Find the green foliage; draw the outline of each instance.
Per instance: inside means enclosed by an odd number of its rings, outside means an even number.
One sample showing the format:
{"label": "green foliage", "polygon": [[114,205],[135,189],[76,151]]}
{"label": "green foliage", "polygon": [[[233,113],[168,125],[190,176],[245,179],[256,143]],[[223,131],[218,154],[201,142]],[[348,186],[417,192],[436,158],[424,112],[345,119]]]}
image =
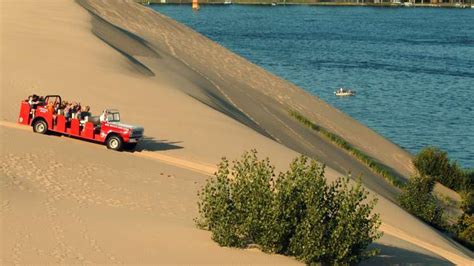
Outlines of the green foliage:
{"label": "green foliage", "polygon": [[251,244],[256,244],[261,245],[264,249],[272,250],[272,245],[269,241],[276,238],[275,236],[276,232],[272,232],[269,228],[274,220],[272,207],[273,195],[273,191],[270,185],[272,181],[273,175],[274,167],[270,165],[268,160],[258,161],[255,152],[244,154],[241,161],[235,162],[232,168],[232,173],[229,169],[229,163],[224,157],[214,178],[209,180],[206,185],[200,193],[201,200],[198,203],[199,210],[201,215],[201,220],[198,220],[198,225],[211,231],[213,239],[222,246],[245,247]]}
{"label": "green foliage", "polygon": [[455,231],[457,240],[470,249],[471,251],[474,250],[474,216],[465,214],[463,214],[458,220],[458,221],[455,227]]}
{"label": "green foliage", "polygon": [[433,178],[442,184],[458,192],[465,191],[473,190],[473,176],[472,171],[465,171],[459,167],[459,165],[455,162],[450,161],[446,152],[436,147],[426,147],[417,154],[413,160],[413,163],[421,176],[428,176]]}
{"label": "green foliage", "polygon": [[377,250],[367,250],[367,246],[382,235],[376,231],[380,225],[380,216],[372,213],[376,201],[367,199],[368,193],[359,183],[351,187],[347,178],[341,178],[328,185],[324,176],[324,166],[305,157],[300,157],[292,162],[288,171],[281,174],[275,179],[274,168],[267,160],[258,160],[256,150],[243,155],[241,159],[230,166],[226,158],[221,162],[214,178],[210,178],[199,194],[199,212],[198,225],[211,231],[213,239],[222,246],[245,247],[252,244],[258,245],[264,250],[295,256],[308,264],[319,263],[356,263],[363,259],[376,254]]}
{"label": "green foliage", "polygon": [[473,215],[474,213],[474,191],[471,190],[462,194],[463,200],[461,204],[461,208],[465,213],[469,215]]}
{"label": "green foliage", "polygon": [[[325,264],[352,264],[376,254],[377,250],[366,250],[367,246],[374,240],[382,236],[376,231],[380,224],[379,216],[370,214],[376,202],[375,200],[365,203],[368,193],[358,182],[355,186],[350,186],[348,178],[340,178],[327,186],[324,176],[324,168],[313,161],[308,164],[307,159],[303,157],[292,163],[290,170],[279,178],[278,193],[280,210],[291,210],[290,213],[283,211],[284,217],[278,224],[287,224],[286,231],[294,234],[289,239],[289,253],[296,256],[307,263],[321,262]],[[296,221],[291,219],[288,224],[288,217],[297,217]],[[289,203],[290,206],[280,206]]]}
{"label": "green foliage", "polygon": [[447,153],[443,151],[438,148],[432,147],[426,147],[419,152],[413,160],[413,163],[420,175],[425,176],[429,176],[434,178],[438,177],[442,177],[443,175],[449,171],[450,165]]}
{"label": "green foliage", "polygon": [[312,129],[320,133],[334,143],[349,152],[360,161],[367,165],[372,171],[384,177],[388,181],[392,184],[400,188],[403,186],[403,182],[398,178],[391,173],[389,169],[361,151],[351,145],[351,144],[341,137],[316,124],[312,122],[301,114],[293,110],[289,112],[291,116],[303,124]]}
{"label": "green foliage", "polygon": [[404,208],[415,215],[434,226],[441,228],[445,226],[445,222],[443,218],[443,212],[442,208],[438,206],[436,199],[431,193],[434,186],[434,181],[432,178],[424,177],[412,177],[405,186],[399,197],[400,204]]}

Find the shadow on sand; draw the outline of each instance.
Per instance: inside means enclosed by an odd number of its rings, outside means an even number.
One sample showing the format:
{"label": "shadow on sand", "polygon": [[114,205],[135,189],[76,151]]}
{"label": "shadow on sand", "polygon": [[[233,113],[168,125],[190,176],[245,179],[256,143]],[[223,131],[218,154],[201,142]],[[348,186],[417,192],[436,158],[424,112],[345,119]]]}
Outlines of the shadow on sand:
{"label": "shadow on sand", "polygon": [[181,143],[181,141],[179,141],[157,140],[151,137],[143,137],[145,138],[141,139],[134,151],[130,151],[132,152],[137,151],[135,152],[150,151],[161,151],[178,149],[182,149],[184,147],[177,145],[175,145]]}
{"label": "shadow on sand", "polygon": [[436,257],[405,249],[376,243],[374,243],[369,247],[380,249],[380,254],[360,263],[359,265],[454,265],[454,264],[444,259],[445,258]]}

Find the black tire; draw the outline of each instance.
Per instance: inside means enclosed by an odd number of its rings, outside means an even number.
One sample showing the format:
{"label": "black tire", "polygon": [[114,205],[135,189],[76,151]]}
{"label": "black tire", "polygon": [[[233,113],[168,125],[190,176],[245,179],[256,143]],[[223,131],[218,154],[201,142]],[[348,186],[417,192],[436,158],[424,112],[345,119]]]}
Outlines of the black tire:
{"label": "black tire", "polygon": [[46,122],[42,119],[37,119],[39,120],[34,121],[33,126],[32,124],[33,130],[34,132],[42,134],[46,134],[48,131],[48,126]]}
{"label": "black tire", "polygon": [[106,144],[107,148],[112,150],[119,151],[122,149],[123,145],[123,141],[121,137],[114,135],[107,137]]}
{"label": "black tire", "polygon": [[134,151],[138,143],[124,143],[124,148],[129,151]]}

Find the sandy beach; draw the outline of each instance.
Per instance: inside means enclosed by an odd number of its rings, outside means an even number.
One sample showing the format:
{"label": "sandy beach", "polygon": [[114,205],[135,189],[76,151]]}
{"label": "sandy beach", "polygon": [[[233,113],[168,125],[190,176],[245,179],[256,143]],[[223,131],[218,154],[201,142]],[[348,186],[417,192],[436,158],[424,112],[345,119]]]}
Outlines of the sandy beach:
{"label": "sandy beach", "polygon": [[[376,210],[381,216],[385,235],[373,245],[381,249],[382,253],[364,264],[386,264],[405,263],[473,265],[473,254],[444,235],[406,212],[394,203],[398,190],[344,151],[290,117],[287,111],[295,110],[348,140],[352,144],[406,178],[412,173],[410,154],[356,121],[294,85],[271,74],[186,27],[133,1],[73,0],[19,1],[1,0],[0,177],[0,211],[1,217],[0,264],[70,264],[74,263],[113,264],[301,264],[293,258],[264,253],[254,249],[243,250],[220,247],[211,240],[209,232],[197,229],[192,219],[197,215],[197,191],[212,174],[221,157],[237,158],[246,150],[257,149],[261,157],[269,157],[279,170],[285,170],[291,160],[301,153],[316,158],[328,166],[326,175],[330,181],[351,171],[354,175],[363,174],[363,183],[379,201]],[[64,137],[33,134],[30,128],[16,125],[20,101],[34,93],[42,95],[59,94],[65,99],[91,106],[92,112],[96,114],[109,107],[120,109],[123,121],[144,126],[146,138],[136,152],[113,152],[100,145]]]}

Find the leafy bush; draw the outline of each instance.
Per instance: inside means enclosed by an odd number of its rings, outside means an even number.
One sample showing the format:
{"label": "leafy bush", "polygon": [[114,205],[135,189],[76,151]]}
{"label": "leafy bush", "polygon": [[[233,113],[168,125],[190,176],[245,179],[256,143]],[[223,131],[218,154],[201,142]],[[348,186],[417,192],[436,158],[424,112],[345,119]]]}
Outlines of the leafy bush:
{"label": "leafy bush", "polygon": [[465,213],[469,215],[473,215],[474,213],[474,191],[470,190],[472,191],[466,192],[462,194],[463,200],[461,204],[461,208]]}
{"label": "leafy bush", "polygon": [[416,168],[421,176],[429,176],[434,178],[438,177],[442,177],[443,175],[449,171],[450,164],[448,158],[447,153],[435,147],[426,147],[421,150],[416,156],[413,161],[413,163]]}
{"label": "leafy bush", "polygon": [[456,239],[471,250],[474,250],[474,216],[470,215],[464,214],[458,219],[458,221],[455,227]]}
{"label": "leafy bush", "polygon": [[198,205],[201,218],[197,223],[211,231],[214,240],[222,246],[245,247],[251,244],[258,244],[265,250],[273,250],[273,245],[270,241],[277,238],[272,230],[274,219],[274,212],[271,208],[273,203],[273,189],[271,185],[274,169],[270,164],[268,160],[258,161],[255,152],[243,154],[241,161],[235,162],[230,173],[229,163],[224,157],[214,178],[209,180],[206,185],[200,193],[201,200]]}
{"label": "leafy bush", "polygon": [[421,176],[428,176],[433,178],[442,184],[458,192],[469,190],[469,186],[472,190],[472,177],[468,172],[461,169],[456,162],[450,162],[448,155],[446,152],[438,148],[432,147],[426,147],[419,152],[413,160],[413,163]]}
{"label": "leafy bush", "polygon": [[443,212],[442,208],[438,206],[436,199],[431,193],[434,186],[434,179],[427,177],[412,177],[407,183],[399,197],[399,200],[402,207],[427,222],[441,229],[445,224],[443,217]]}
{"label": "leafy bush", "polygon": [[292,162],[288,171],[281,174],[275,179],[274,168],[267,160],[258,160],[256,150],[243,155],[240,161],[235,161],[231,167],[226,159],[221,162],[214,178],[209,179],[200,192],[198,205],[199,213],[197,220],[198,225],[212,232],[212,238],[222,246],[245,247],[252,244],[258,245],[264,250],[295,256],[309,264],[321,262],[326,263],[355,263],[369,256],[376,254],[377,250],[367,250],[367,246],[382,235],[376,231],[380,225],[379,215],[371,214],[376,200],[367,200],[368,193],[359,183],[352,187],[347,178],[341,178],[328,185],[324,177],[324,166],[303,156]]}
{"label": "leafy bush", "polygon": [[279,211],[278,224],[285,225],[282,231],[287,232],[287,236],[282,237],[283,243],[289,240],[289,254],[293,255],[308,263],[320,262],[330,264],[339,264],[356,263],[363,259],[376,254],[377,250],[366,250],[367,246],[375,239],[382,236],[376,231],[380,224],[379,216],[370,214],[376,202],[375,200],[365,203],[368,193],[359,183],[350,187],[348,178],[340,178],[327,186],[324,176],[324,167],[314,161],[308,162],[308,158],[302,157],[292,163],[288,172],[280,176],[277,182],[277,204]]}

